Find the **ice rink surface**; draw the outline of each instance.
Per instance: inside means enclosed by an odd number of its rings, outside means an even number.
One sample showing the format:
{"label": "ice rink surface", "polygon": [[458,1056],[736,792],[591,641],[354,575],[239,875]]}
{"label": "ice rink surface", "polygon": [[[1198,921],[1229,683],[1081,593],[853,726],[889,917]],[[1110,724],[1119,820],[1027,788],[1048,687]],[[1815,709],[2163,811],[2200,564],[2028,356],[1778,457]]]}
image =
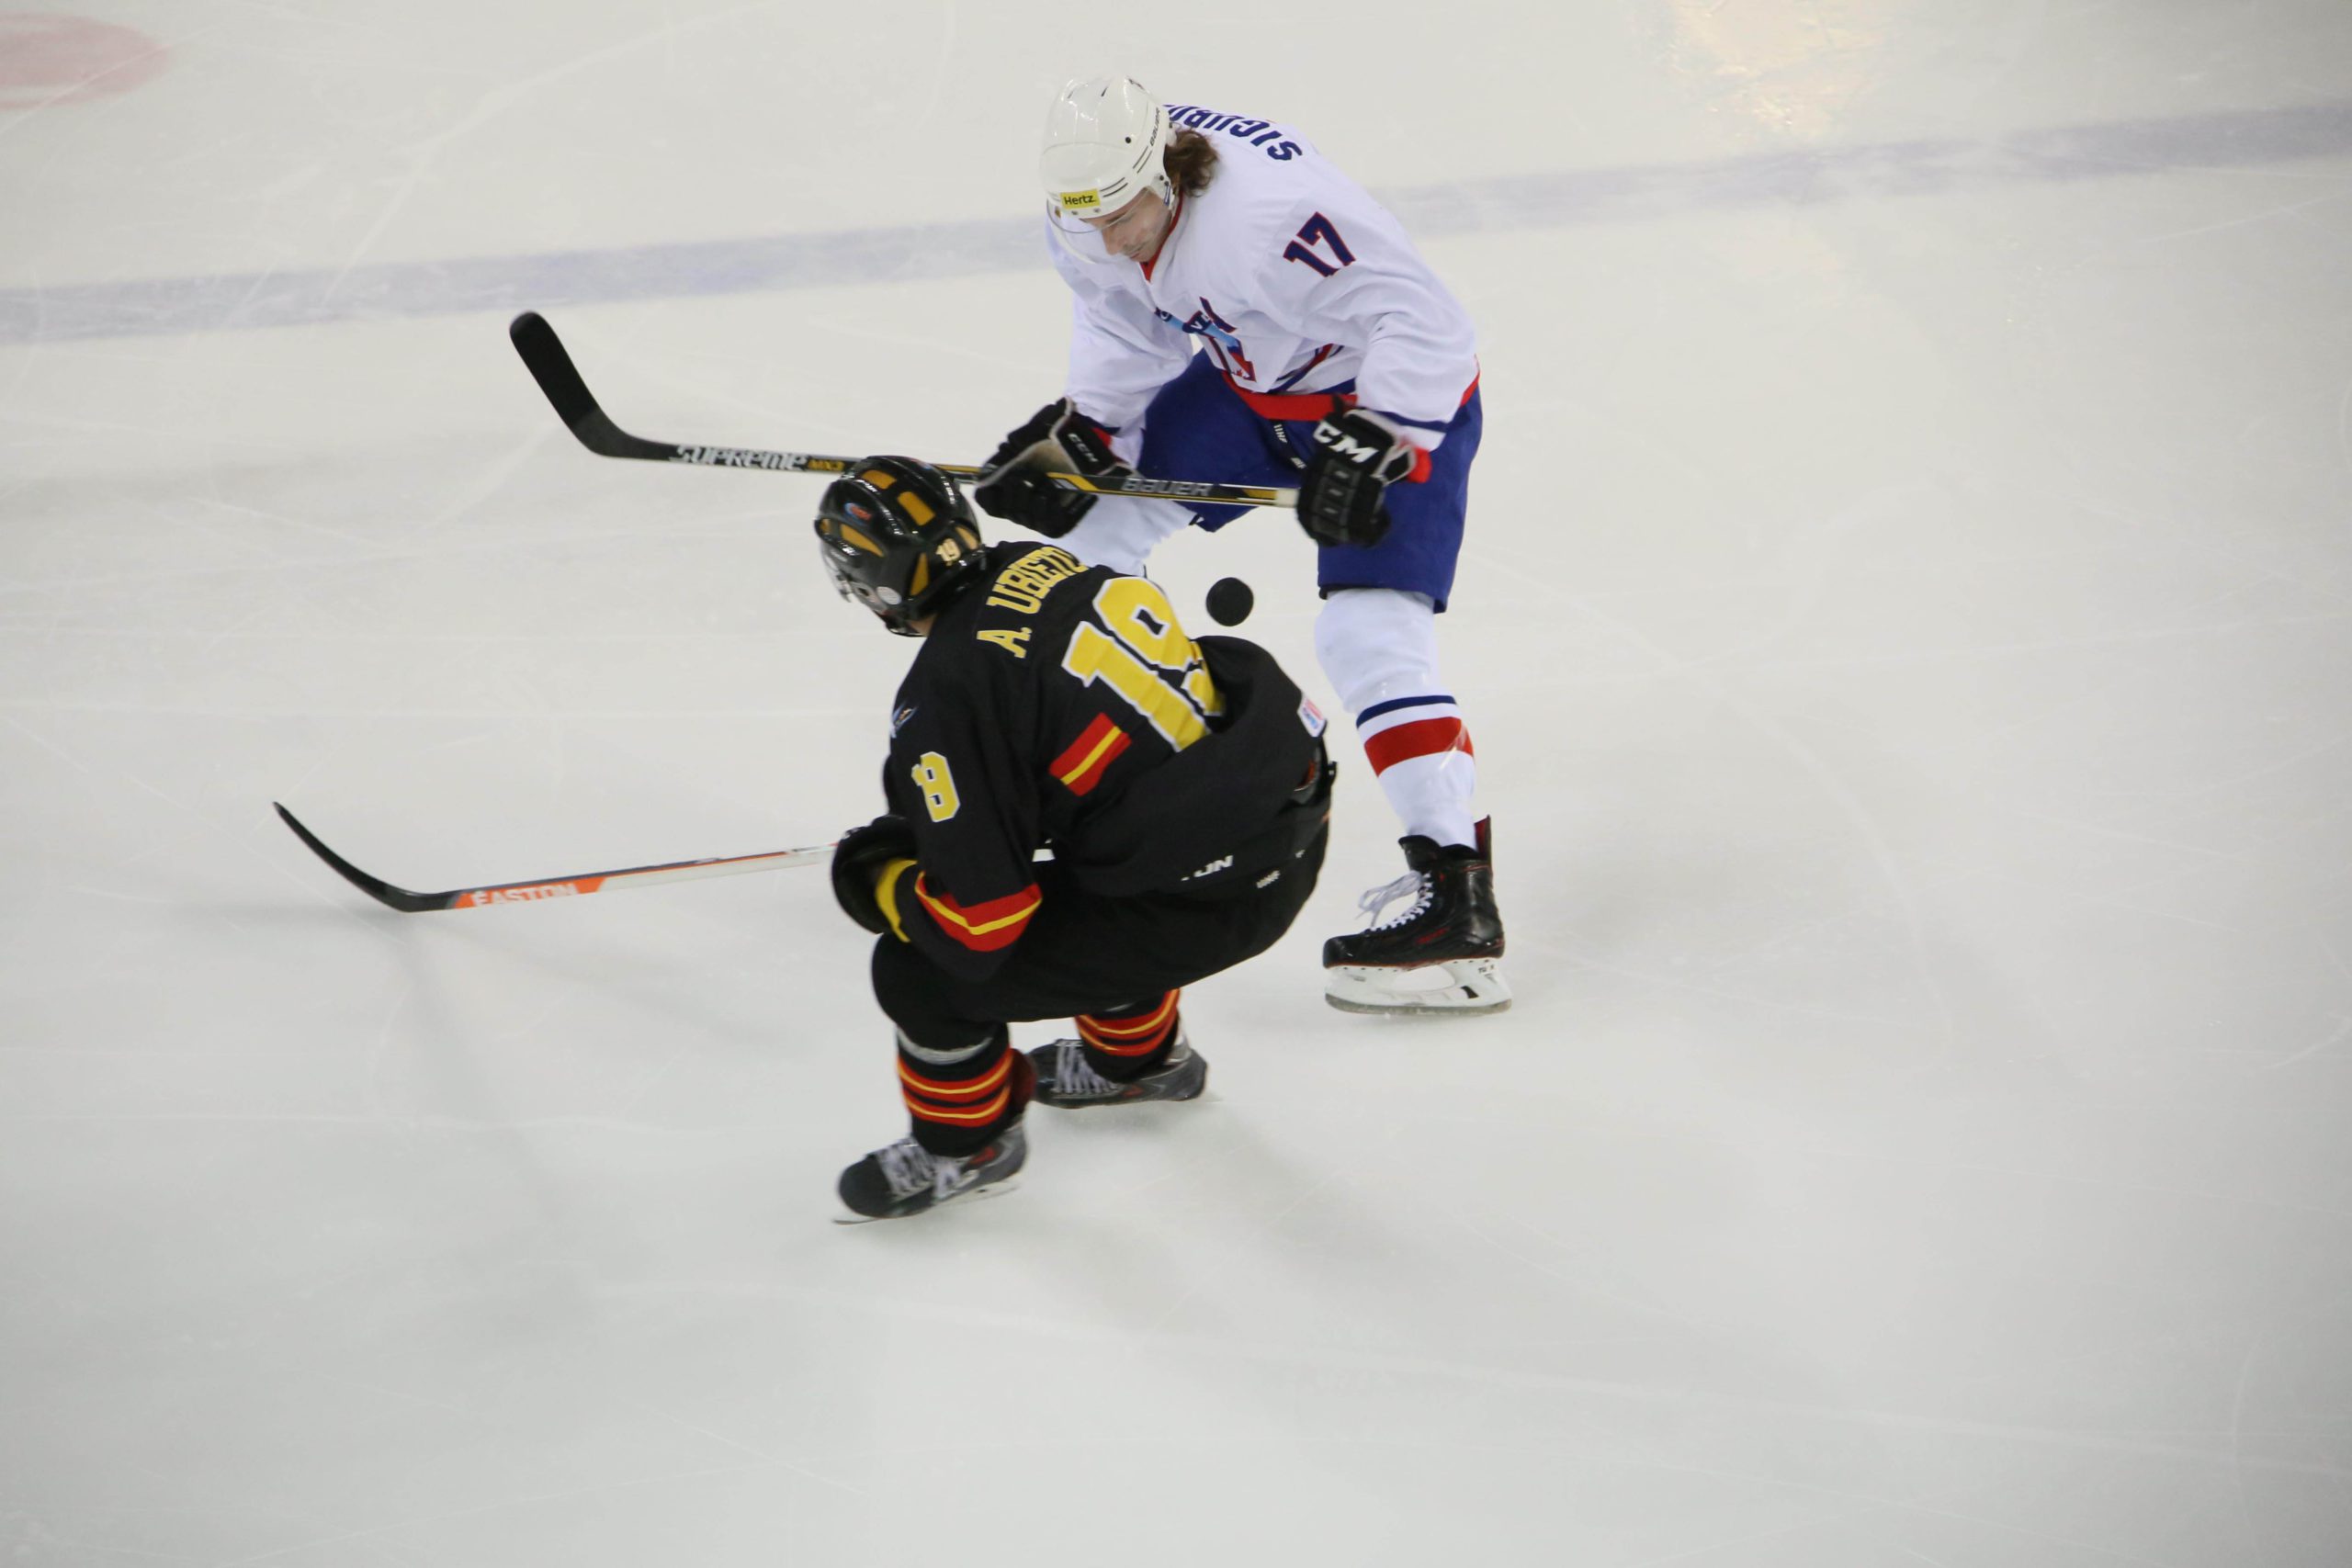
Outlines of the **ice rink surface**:
{"label": "ice rink surface", "polygon": [[[0,26],[0,1556],[29,1565],[1574,1564],[1578,1568],[2340,1568],[2352,1555],[2352,13],[2338,0],[1620,0],[1568,6],[990,6],[108,0]],[[909,652],[831,596],[806,540],[816,480],[602,461],[571,442],[507,349],[508,315],[547,310],[620,423],[665,439],[972,460],[1058,388],[1067,306],[1034,231],[1035,127],[1063,78],[1114,69],[1181,100],[1290,119],[1405,215],[1481,326],[1488,427],[1446,660],[1477,741],[1520,1003],[1501,1019],[1415,1028],[1326,1010],[1316,949],[1397,865],[1391,822],[1351,740],[1325,884],[1281,948],[1187,995],[1209,1100],[1080,1119],[1040,1110],[1020,1191],[918,1222],[830,1224],[835,1172],[903,1126],[858,933],[805,870],[486,912],[394,915],[338,883],[270,815],[281,798],[363,866],[426,888],[821,841],[874,811],[888,699]],[[1309,547],[1270,513],[1158,558],[1180,608],[1227,572],[1256,584],[1258,635],[1316,692]]]}

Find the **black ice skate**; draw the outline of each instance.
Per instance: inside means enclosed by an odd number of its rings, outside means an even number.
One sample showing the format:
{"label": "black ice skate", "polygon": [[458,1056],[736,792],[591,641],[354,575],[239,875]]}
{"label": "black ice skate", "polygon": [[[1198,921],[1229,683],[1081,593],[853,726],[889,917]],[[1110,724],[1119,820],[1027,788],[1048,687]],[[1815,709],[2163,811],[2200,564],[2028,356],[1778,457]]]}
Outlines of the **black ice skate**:
{"label": "black ice skate", "polygon": [[1067,1109],[1158,1100],[1188,1100],[1198,1098],[1204,1089],[1207,1069],[1205,1060],[1192,1050],[1181,1030],[1164,1066],[1136,1080],[1124,1082],[1104,1078],[1087,1059],[1081,1041],[1065,1038],[1033,1049],[1028,1054],[1036,1074],[1035,1102]]}
{"label": "black ice skate", "polygon": [[842,1171],[837,1193],[850,1213],[835,1223],[851,1224],[912,1216],[967,1196],[994,1196],[1012,1188],[1012,1180],[1026,1160],[1025,1133],[1016,1121],[977,1154],[961,1157],[935,1155],[908,1137],[870,1154]]}
{"label": "black ice skate", "polygon": [[[1360,933],[1328,940],[1323,951],[1329,1004],[1343,1011],[1393,1015],[1464,1016],[1498,1012],[1510,1007],[1511,993],[1498,968],[1506,941],[1493,890],[1490,826],[1484,818],[1476,825],[1476,846],[1442,847],[1420,835],[1399,840],[1410,869],[1406,876],[1364,895],[1359,905],[1374,923]],[[1383,922],[1382,911],[1401,897],[1412,900],[1403,913]]]}

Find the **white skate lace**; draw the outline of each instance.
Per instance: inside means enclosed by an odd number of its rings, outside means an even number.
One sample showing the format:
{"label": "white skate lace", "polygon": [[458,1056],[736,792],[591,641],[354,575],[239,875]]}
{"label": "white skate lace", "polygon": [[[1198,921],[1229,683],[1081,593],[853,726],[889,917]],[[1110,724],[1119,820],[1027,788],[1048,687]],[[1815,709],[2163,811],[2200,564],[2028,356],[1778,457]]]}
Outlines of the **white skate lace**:
{"label": "white skate lace", "polygon": [[[1421,872],[1410,872],[1394,881],[1368,891],[1358,898],[1358,908],[1373,922],[1366,927],[1368,931],[1385,930],[1407,923],[1420,914],[1430,905],[1433,886],[1431,879]],[[1408,897],[1414,900],[1404,912],[1390,919],[1381,920],[1381,914],[1392,902]]]}
{"label": "white skate lace", "polygon": [[955,1186],[963,1170],[963,1161],[935,1156],[909,1138],[876,1151],[876,1159],[895,1198],[902,1198],[927,1186],[934,1187],[942,1197]]}
{"label": "white skate lace", "polygon": [[1054,1068],[1055,1085],[1058,1093],[1091,1096],[1110,1095],[1117,1092],[1117,1087],[1092,1068],[1084,1055],[1082,1042],[1074,1039],[1056,1042],[1057,1051]]}

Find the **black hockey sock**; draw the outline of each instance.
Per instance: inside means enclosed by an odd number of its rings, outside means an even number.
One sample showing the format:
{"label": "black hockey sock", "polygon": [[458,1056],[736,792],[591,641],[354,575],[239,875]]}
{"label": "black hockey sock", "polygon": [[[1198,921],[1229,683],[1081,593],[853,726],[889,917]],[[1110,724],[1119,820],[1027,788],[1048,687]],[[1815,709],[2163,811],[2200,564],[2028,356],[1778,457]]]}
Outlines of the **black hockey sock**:
{"label": "black hockey sock", "polygon": [[1019,1118],[1032,1096],[1035,1076],[1024,1055],[1010,1050],[1009,1032],[1000,1026],[986,1040],[967,1047],[940,1050],[916,1044],[902,1031],[898,1033],[898,1069],[915,1142],[933,1154],[959,1157],[978,1152]]}
{"label": "black hockey sock", "polygon": [[1180,1018],[1178,1005],[1180,991],[1171,990],[1147,1001],[1081,1015],[1075,1020],[1089,1064],[1105,1078],[1114,1082],[1133,1082],[1165,1066],[1179,1032]]}

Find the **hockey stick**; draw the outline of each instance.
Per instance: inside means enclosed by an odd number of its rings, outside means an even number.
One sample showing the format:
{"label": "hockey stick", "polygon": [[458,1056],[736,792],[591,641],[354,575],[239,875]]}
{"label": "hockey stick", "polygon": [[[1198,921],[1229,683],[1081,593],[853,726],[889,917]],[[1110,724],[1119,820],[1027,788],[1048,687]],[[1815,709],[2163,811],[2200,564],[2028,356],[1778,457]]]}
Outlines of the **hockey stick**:
{"label": "hockey stick", "polygon": [[389,907],[403,912],[422,912],[593,894],[614,886],[639,886],[787,868],[829,862],[834,846],[830,844],[741,856],[707,859],[582,874],[559,878],[424,893],[399,887],[357,868],[321,840],[283,806],[272,803],[286,825],[322,860],[358,889]]}
{"label": "hockey stick", "polygon": [[[526,310],[510,323],[510,340],[560,417],[584,446],[600,456],[693,465],[760,468],[781,472],[840,474],[853,470],[862,459],[747,448],[679,445],[639,437],[620,430],[598,404],[551,325],[538,313]],[[1054,473],[1048,476],[1065,487],[1095,493],[1176,499],[1249,506],[1295,507],[1297,490],[1201,481],[1150,479],[1133,475],[1098,480],[1076,474]],[[944,473],[967,479],[981,477],[989,470],[972,466],[935,464]]]}

